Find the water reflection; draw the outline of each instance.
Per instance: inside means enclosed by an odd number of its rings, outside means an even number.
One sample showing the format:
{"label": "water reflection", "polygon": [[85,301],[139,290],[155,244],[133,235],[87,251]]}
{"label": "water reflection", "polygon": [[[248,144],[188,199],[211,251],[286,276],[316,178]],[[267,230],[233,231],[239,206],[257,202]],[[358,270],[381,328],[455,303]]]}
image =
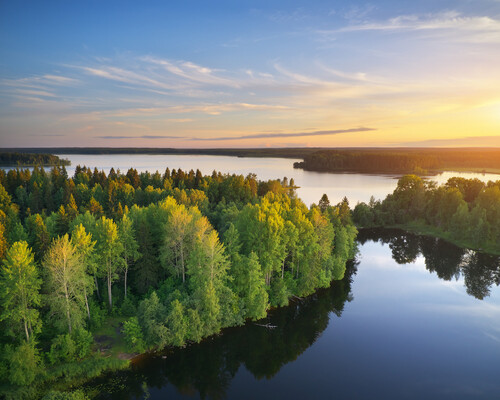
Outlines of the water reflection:
{"label": "water reflection", "polygon": [[419,255],[424,256],[426,269],[430,272],[435,272],[439,278],[448,281],[453,279],[458,280],[462,277],[468,294],[481,300],[490,295],[491,286],[500,284],[500,258],[469,250],[463,249],[443,240],[425,236],[420,236],[397,229],[365,229],[360,231],[358,238],[359,243],[363,244],[369,241],[379,242],[390,246],[392,257],[398,264],[414,263]]}
{"label": "water reflection", "polygon": [[[343,311],[345,303],[352,300],[351,293],[352,278],[356,271],[356,263],[352,261],[343,280],[335,283],[330,288],[319,291],[313,295],[303,299],[296,299],[287,307],[271,311],[267,319],[258,321],[258,324],[251,322],[242,327],[226,329],[223,334],[209,339],[197,345],[191,345],[183,349],[172,350],[162,355],[147,356],[133,364],[130,370],[117,373],[111,373],[89,384],[86,388],[102,399],[162,398],[177,398],[188,396],[216,399],[225,398],[230,385],[242,365],[257,379],[271,379],[285,365],[293,361],[311,346],[327,327],[333,314],[339,317]],[[266,324],[276,327],[268,328],[261,326]]]}

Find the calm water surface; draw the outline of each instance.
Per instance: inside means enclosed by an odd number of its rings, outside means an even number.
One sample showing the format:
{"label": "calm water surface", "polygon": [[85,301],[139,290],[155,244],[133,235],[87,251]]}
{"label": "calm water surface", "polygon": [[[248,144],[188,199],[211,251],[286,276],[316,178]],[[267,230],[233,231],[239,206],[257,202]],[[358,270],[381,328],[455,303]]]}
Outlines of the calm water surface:
{"label": "calm water surface", "polygon": [[110,374],[95,381],[87,387],[102,399],[183,399],[187,398],[240,399],[317,399],[334,398],[365,399],[372,398],[397,399],[500,399],[500,292],[500,259],[460,249],[441,240],[419,237],[399,231],[382,231],[370,230],[359,233],[360,252],[347,277],[330,288],[282,309],[274,310],[265,322],[276,325],[276,329],[267,329],[250,322],[243,327],[228,329],[223,334],[196,345],[140,360],[128,371]]}
{"label": "calm water surface", "polygon": [[[299,197],[308,205],[318,202],[322,195],[326,192],[332,204],[338,203],[346,195],[352,206],[361,201],[368,202],[372,195],[377,199],[383,199],[396,188],[397,177],[393,176],[358,174],[339,174],[312,172],[293,168],[293,162],[302,160],[275,158],[243,158],[224,156],[183,155],[60,155],[61,158],[68,158],[71,162],[71,166],[67,168],[72,176],[77,165],[85,165],[92,168],[96,167],[108,173],[111,168],[120,169],[124,174],[131,166],[141,172],[147,171],[152,172],[158,171],[163,172],[168,167],[172,169],[194,170],[199,169],[204,174],[210,174],[215,170],[225,173],[231,173],[246,175],[254,172],[260,180],[279,179],[285,177],[294,179],[296,185],[300,186],[297,192]],[[492,174],[446,172],[431,178],[443,184],[452,176],[461,176],[467,178],[477,178],[484,181],[500,179],[500,175]]]}

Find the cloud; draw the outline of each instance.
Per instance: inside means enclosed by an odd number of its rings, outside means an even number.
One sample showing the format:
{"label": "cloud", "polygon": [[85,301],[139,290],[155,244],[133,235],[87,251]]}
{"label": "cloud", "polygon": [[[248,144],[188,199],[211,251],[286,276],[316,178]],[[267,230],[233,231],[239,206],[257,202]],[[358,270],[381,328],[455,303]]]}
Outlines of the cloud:
{"label": "cloud", "polygon": [[[148,116],[159,116],[167,114],[202,113],[209,115],[219,115],[225,112],[243,111],[247,110],[254,111],[261,111],[286,110],[290,107],[279,105],[245,103],[225,103],[223,104],[181,105],[177,106],[161,107],[139,108],[125,109],[107,112],[101,112],[101,115],[108,117],[125,117]],[[193,120],[190,118],[174,118],[167,121],[176,122],[189,122]]]}
{"label": "cloud", "polygon": [[326,35],[342,33],[372,31],[390,32],[403,31],[419,31],[438,32],[442,34],[448,33],[447,37],[473,43],[480,42],[500,42],[500,20],[495,19],[487,16],[464,16],[460,13],[456,11],[448,11],[439,13],[423,15],[402,15],[380,22],[367,22],[351,25],[335,30],[323,30],[317,32]]}
{"label": "cloud", "polygon": [[308,132],[290,133],[263,133],[247,135],[239,136],[213,137],[215,138],[191,138],[191,140],[200,141],[208,141],[231,140],[258,139],[267,138],[274,138],[297,137],[322,136],[329,135],[335,135],[345,133],[350,133],[372,131],[376,130],[375,128],[359,127],[355,128],[340,130],[328,130]]}
{"label": "cloud", "polygon": [[90,67],[76,67],[82,69],[89,74],[99,77],[107,79],[132,84],[146,85],[152,87],[166,89],[174,89],[176,86],[153,79],[145,75],[121,68],[110,66],[102,66],[98,68]]}
{"label": "cloud", "polygon": [[133,139],[184,139],[184,137],[176,136],[154,135],[144,135],[140,136],[94,136],[94,138],[110,140],[114,140]]}
{"label": "cloud", "polygon": [[166,71],[179,77],[187,79],[187,80],[208,85],[216,85],[227,86],[236,88],[240,86],[239,82],[226,78],[220,77],[215,75],[216,71],[210,68],[199,65],[189,61],[180,61],[174,62],[167,60],[148,56],[146,57],[142,57],[141,60],[151,64],[161,66]]}
{"label": "cloud", "polygon": [[417,147],[453,147],[457,146],[466,147],[500,147],[500,136],[478,136],[474,137],[467,137],[447,139],[434,139],[408,142],[398,143],[394,145],[399,145]]}

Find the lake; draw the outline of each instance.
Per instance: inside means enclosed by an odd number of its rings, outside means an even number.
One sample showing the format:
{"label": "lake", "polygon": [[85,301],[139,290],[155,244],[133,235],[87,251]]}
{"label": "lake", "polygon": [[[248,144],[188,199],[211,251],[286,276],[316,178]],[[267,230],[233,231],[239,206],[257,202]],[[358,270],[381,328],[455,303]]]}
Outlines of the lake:
{"label": "lake", "polygon": [[[68,158],[71,162],[71,166],[67,167],[68,173],[72,176],[77,165],[95,167],[108,173],[111,168],[120,169],[123,174],[132,166],[140,172],[148,171],[153,172],[159,170],[162,174],[167,167],[173,169],[194,170],[198,169],[204,174],[210,174],[215,170],[225,173],[231,173],[246,175],[254,172],[260,180],[279,179],[285,177],[294,179],[296,185],[300,187],[297,191],[298,196],[309,206],[313,203],[317,203],[323,194],[327,194],[332,204],[339,203],[345,195],[353,207],[359,202],[368,202],[372,195],[377,199],[383,199],[396,188],[398,176],[361,174],[357,173],[327,173],[306,171],[293,168],[293,162],[302,160],[277,158],[242,158],[226,156],[192,155],[72,155],[59,155],[60,158]],[[490,174],[446,172],[429,178],[443,184],[452,176],[460,176],[466,178],[477,178],[484,181],[500,179],[500,174]]]}
{"label": "lake", "polygon": [[498,287],[500,275],[500,259],[461,249],[441,240],[417,236],[397,230],[363,230],[359,236],[359,253],[355,262],[351,263],[345,279],[305,299],[293,301],[290,306],[272,311],[268,318],[257,323],[277,326],[271,329],[249,322],[243,327],[227,329],[219,335],[185,348],[145,357],[135,362],[130,370],[107,374],[86,386],[101,399],[185,399],[189,398],[232,399],[317,399],[334,398],[363,399],[372,398],[395,399],[494,399],[500,396],[500,291]]}

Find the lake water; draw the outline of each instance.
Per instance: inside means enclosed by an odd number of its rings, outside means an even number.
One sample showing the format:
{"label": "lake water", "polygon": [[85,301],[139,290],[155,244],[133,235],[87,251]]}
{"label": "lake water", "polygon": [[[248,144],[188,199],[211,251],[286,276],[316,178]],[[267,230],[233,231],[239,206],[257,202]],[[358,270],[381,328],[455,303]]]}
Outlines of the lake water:
{"label": "lake water", "polygon": [[102,399],[167,399],[207,398],[216,399],[319,399],[332,398],[355,399],[500,399],[500,291],[498,287],[500,276],[500,259],[460,249],[441,240],[416,236],[396,230],[366,230],[359,234],[359,254],[344,280],[333,284],[331,288],[272,312],[268,318],[259,322],[275,325],[275,329],[268,329],[251,322],[242,327],[227,329],[222,334],[195,345],[139,360],[127,371],[108,374],[87,386]]}
{"label": "lake water", "polygon": [[[231,173],[246,175],[254,172],[260,180],[292,178],[299,187],[297,194],[308,206],[313,203],[317,203],[323,194],[327,194],[332,204],[339,203],[345,195],[352,206],[361,201],[368,202],[372,195],[377,199],[383,199],[394,190],[397,184],[397,176],[360,174],[356,173],[326,173],[306,171],[293,168],[293,162],[302,160],[277,158],[242,158],[226,156],[186,155],[60,155],[61,158],[68,158],[71,162],[71,166],[67,167],[68,173],[72,176],[77,165],[85,165],[92,168],[96,167],[108,173],[111,168],[120,169],[124,174],[131,166],[141,172],[147,171],[152,172],[158,170],[163,173],[167,167],[173,169],[194,170],[198,169],[204,174],[210,174],[215,170],[225,173]],[[461,176],[467,178],[477,178],[486,182],[490,180],[496,181],[500,179],[500,175],[494,174],[464,173],[446,172],[430,178],[440,183],[445,183],[451,176]]]}

